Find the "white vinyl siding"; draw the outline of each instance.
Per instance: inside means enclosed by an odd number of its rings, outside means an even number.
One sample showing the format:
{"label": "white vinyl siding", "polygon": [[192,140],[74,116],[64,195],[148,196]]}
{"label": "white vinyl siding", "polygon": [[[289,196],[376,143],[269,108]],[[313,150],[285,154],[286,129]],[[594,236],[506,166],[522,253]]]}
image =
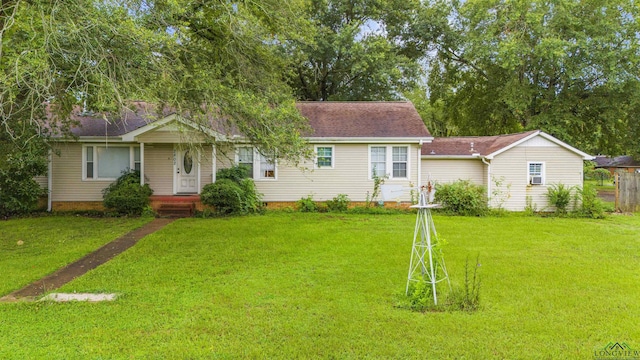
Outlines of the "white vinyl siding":
{"label": "white vinyl siding", "polygon": [[144,151],[144,170],[145,180],[154,191],[154,195],[173,195],[173,167],[173,144],[155,144],[151,145],[145,144]]}
{"label": "white vinyl siding", "polygon": [[486,185],[487,174],[486,176],[487,165],[483,164],[480,159],[422,159],[421,185],[426,185],[429,180],[432,184],[439,183],[441,184],[454,182],[458,180],[469,180],[473,183],[479,185]]}
{"label": "white vinyl siding", "polygon": [[[526,205],[527,197],[531,199],[532,204],[536,206],[539,211],[551,211],[546,196],[548,185],[560,183],[569,186],[582,186],[582,178],[583,162],[582,157],[555,144],[552,146],[541,147],[520,145],[496,156],[491,162],[491,174],[494,179],[501,179],[502,186],[498,187],[492,183],[492,192],[501,192],[501,196],[493,196],[495,202],[502,198],[507,200],[501,205],[508,210],[522,211]],[[529,163],[543,163],[542,169],[543,185],[530,185],[529,174]],[[495,206],[496,202],[491,204]]]}
{"label": "white vinyl siding", "polygon": [[[277,181],[255,181],[258,192],[263,193],[263,202],[294,202],[311,194],[315,200],[320,201],[330,200],[339,194],[345,194],[354,202],[364,202],[373,190],[374,182],[370,177],[370,165],[368,161],[371,146],[367,144],[315,144],[319,147],[331,145],[334,149],[334,168],[330,171],[314,169],[315,158],[297,165],[277,164]],[[218,169],[233,166],[234,158],[234,150],[218,148],[217,164]],[[394,179],[393,184],[400,185],[407,188],[418,183],[417,171],[409,171],[407,179]],[[409,162],[418,158],[419,148],[417,144],[407,145]],[[410,201],[410,196],[408,190],[400,197],[401,201]]]}
{"label": "white vinyl siding", "polygon": [[56,144],[54,154],[52,157],[52,186],[51,191],[52,201],[102,201],[102,190],[106,187],[109,182],[101,181],[84,181],[83,178],[86,173],[82,160],[86,151],[82,144],[72,143],[63,143],[61,144]]}

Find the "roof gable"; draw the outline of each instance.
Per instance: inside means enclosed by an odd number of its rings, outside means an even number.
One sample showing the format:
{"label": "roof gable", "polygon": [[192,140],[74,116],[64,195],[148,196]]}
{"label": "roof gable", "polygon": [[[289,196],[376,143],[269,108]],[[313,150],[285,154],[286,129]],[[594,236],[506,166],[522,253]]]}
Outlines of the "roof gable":
{"label": "roof gable", "polygon": [[[454,157],[482,157],[490,159],[512,148],[527,142],[535,143],[540,146],[546,146],[553,144],[560,146],[582,157],[586,160],[590,160],[594,157],[585,153],[559,140],[554,137],[539,130],[494,136],[479,136],[438,138],[434,139],[432,143],[423,144],[422,151],[422,156],[426,158],[431,156]],[[538,141],[536,137],[542,137]]]}

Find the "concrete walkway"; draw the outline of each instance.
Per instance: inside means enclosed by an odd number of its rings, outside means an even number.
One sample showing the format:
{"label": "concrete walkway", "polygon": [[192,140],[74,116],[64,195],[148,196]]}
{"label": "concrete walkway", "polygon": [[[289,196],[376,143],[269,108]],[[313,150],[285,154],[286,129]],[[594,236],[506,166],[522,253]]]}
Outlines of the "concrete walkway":
{"label": "concrete walkway", "polygon": [[77,261],[25,287],[0,298],[0,302],[32,301],[49,291],[56,289],[91,270],[105,263],[134,245],[143,237],[161,229],[176,219],[164,218],[159,219],[155,219],[139,228],[132,231],[107,244]]}

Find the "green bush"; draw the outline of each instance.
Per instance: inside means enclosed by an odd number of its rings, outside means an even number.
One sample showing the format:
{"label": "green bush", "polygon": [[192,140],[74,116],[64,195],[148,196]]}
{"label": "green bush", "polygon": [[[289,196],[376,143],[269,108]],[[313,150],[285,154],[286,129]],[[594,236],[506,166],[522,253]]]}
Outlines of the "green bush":
{"label": "green bush", "polygon": [[4,217],[27,213],[35,210],[40,197],[47,193],[34,179],[35,176],[44,175],[47,170],[46,151],[37,146],[28,147],[25,149],[18,149],[10,143],[3,143],[0,138],[0,216]]}
{"label": "green bush", "polygon": [[567,214],[567,208],[571,201],[572,195],[573,187],[569,187],[561,183],[556,184],[550,184],[547,190],[546,196],[550,204],[554,206],[557,214]]}
{"label": "green bush", "polygon": [[220,169],[216,172],[216,180],[228,179],[234,182],[239,184],[243,179],[249,178],[249,169],[244,166],[239,165],[230,168],[226,168]]}
{"label": "green bush", "polygon": [[318,207],[315,201],[314,200],[312,195],[310,195],[305,198],[302,198],[296,202],[297,207],[298,211],[303,212],[318,212]]}
{"label": "green bush", "polygon": [[216,212],[222,214],[230,214],[243,213],[244,211],[243,203],[244,191],[239,184],[229,179],[219,179],[214,183],[205,185],[201,193],[200,197],[202,204],[213,206]]}
{"label": "green bush", "polygon": [[326,205],[327,205],[329,211],[336,212],[344,212],[348,210],[348,207],[350,203],[350,200],[347,194],[339,194],[331,200],[326,201]]}
{"label": "green bush", "polygon": [[436,185],[435,202],[442,204],[444,208],[448,213],[467,216],[481,216],[486,215],[488,211],[488,207],[485,187],[473,184],[468,180],[459,180],[452,183]]}
{"label": "green bush", "polygon": [[239,183],[240,187],[243,191],[242,205],[244,213],[256,213],[262,211],[263,207],[261,194],[257,192],[254,181],[249,178],[244,178]]}
{"label": "green bush", "polygon": [[228,214],[242,214],[258,212],[262,210],[262,205],[261,196],[256,190],[254,181],[248,177],[248,173],[247,168],[240,166],[236,166],[232,168],[218,170],[216,174],[216,182],[204,186],[200,196],[201,202],[206,205],[213,206],[217,214],[227,215]]}
{"label": "green bush", "polygon": [[604,205],[602,201],[598,198],[596,189],[593,185],[589,184],[584,184],[583,188],[578,190],[576,193],[576,197],[580,204],[580,208],[575,212],[580,216],[591,218],[604,218]]}
{"label": "green bush", "polygon": [[118,179],[103,190],[103,203],[106,208],[114,211],[119,214],[126,215],[141,215],[143,211],[149,204],[149,199],[153,192],[148,184],[140,185],[140,173],[137,171],[125,171]]}

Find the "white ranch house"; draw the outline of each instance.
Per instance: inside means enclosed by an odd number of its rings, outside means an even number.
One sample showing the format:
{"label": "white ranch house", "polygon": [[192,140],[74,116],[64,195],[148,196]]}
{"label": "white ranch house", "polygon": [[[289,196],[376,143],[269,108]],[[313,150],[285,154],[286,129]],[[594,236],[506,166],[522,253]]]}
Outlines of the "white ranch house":
{"label": "white ranch house", "polygon": [[[97,209],[102,208],[102,190],[128,168],[139,170],[153,190],[152,205],[156,207],[163,202],[174,201],[199,202],[199,194],[204,186],[215,181],[216,170],[236,164],[244,164],[250,167],[258,190],[268,206],[288,205],[311,194],[317,201],[329,200],[339,194],[347,194],[353,202],[365,202],[373,188],[373,172],[386,177],[385,185],[404,190],[393,197],[392,202],[410,202],[408,188],[432,182],[448,182],[463,178],[488,187],[489,195],[497,191],[495,178],[502,187],[500,191],[506,199],[499,204],[510,210],[524,210],[527,196],[541,209],[548,205],[544,196],[548,184],[561,182],[568,185],[582,185],[582,162],[593,157],[540,131],[487,137],[432,138],[411,102],[299,102],[296,107],[308,120],[313,132],[306,137],[316,155],[315,159],[295,167],[260,153],[241,136],[211,129],[199,129],[188,120],[171,113],[148,115],[141,102],[138,112],[107,120],[100,116],[85,116],[80,113],[73,116],[79,125],[72,129],[75,139],[60,138],[51,157],[48,176],[41,182],[49,189],[48,210]],[[496,207],[498,199],[489,200]]]}

